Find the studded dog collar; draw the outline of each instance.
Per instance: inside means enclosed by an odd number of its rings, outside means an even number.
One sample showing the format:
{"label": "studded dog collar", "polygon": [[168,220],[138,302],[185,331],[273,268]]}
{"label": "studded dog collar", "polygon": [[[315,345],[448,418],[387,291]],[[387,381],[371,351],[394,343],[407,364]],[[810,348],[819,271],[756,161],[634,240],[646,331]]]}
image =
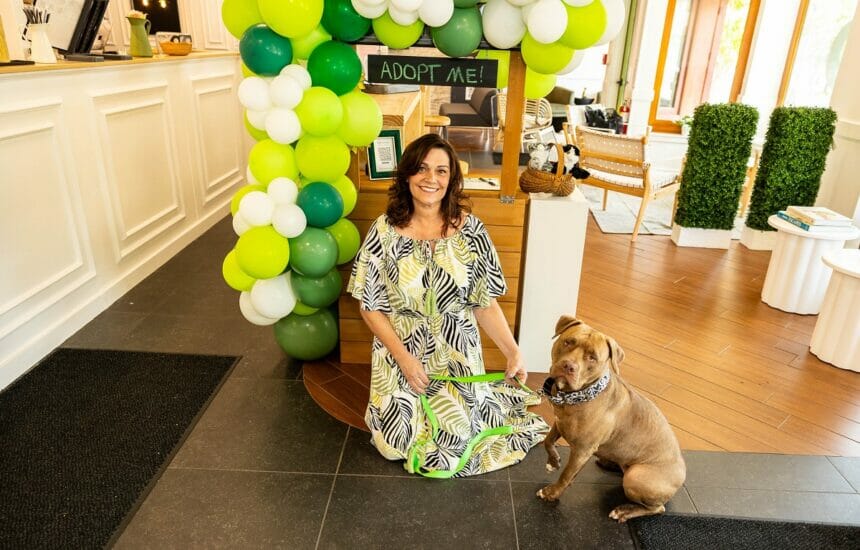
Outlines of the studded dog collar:
{"label": "studded dog collar", "polygon": [[610,378],[610,373],[606,372],[596,381],[587,387],[580,390],[568,392],[557,391],[555,395],[550,394],[554,380],[553,378],[547,378],[540,392],[546,396],[549,401],[556,405],[574,405],[588,402],[596,398],[599,394],[603,392],[608,385]]}

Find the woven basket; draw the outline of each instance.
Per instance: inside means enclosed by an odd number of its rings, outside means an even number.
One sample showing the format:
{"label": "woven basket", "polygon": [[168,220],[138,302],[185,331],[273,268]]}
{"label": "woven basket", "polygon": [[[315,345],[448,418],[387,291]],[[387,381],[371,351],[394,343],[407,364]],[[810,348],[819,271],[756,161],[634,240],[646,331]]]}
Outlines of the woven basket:
{"label": "woven basket", "polygon": [[192,44],[189,42],[172,42],[166,41],[159,43],[163,53],[172,56],[181,56],[188,55],[192,50]]}
{"label": "woven basket", "polygon": [[557,196],[567,196],[573,191],[575,183],[571,174],[564,174],[564,152],[562,146],[556,142],[558,157],[557,168],[554,174],[549,172],[527,168],[520,176],[519,183],[522,190],[528,193],[550,193]]}

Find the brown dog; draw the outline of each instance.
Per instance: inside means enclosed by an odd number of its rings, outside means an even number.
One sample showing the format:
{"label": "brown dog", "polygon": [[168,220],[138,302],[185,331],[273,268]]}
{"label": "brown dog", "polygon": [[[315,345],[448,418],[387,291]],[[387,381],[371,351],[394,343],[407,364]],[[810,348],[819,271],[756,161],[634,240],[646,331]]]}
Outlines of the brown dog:
{"label": "brown dog", "polygon": [[663,513],[666,504],[685,481],[686,468],[677,440],[666,419],[656,406],[621,379],[619,366],[624,357],[623,351],[614,340],[573,317],[561,316],[556,327],[556,340],[552,349],[552,367],[544,391],[553,403],[556,421],[544,442],[548,455],[547,468],[551,472],[560,466],[560,456],[554,446],[561,435],[571,446],[570,457],[559,479],[537,492],[537,496],[548,501],[556,501],[592,455],[596,455],[600,466],[623,471],[623,487],[627,498],[633,502],[616,507],[608,516],[622,523],[634,517]]}

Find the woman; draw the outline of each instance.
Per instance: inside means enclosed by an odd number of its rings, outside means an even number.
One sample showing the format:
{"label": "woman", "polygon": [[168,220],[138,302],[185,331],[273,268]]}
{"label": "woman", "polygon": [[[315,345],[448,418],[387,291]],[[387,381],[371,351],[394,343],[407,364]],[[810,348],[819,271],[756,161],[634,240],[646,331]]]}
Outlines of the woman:
{"label": "woman", "polygon": [[[469,457],[458,476],[484,473],[518,463],[534,445],[543,440],[549,426],[538,416],[525,410],[540,400],[512,384],[527,378],[519,350],[496,298],[507,291],[496,252],[483,224],[469,212],[457,155],[449,144],[433,133],[413,141],[404,151],[389,193],[388,211],[373,222],[355,262],[347,291],[360,301],[362,317],[374,334],[370,398],[365,417],[375,446],[388,460],[407,459],[406,470],[456,470],[462,457]],[[484,373],[478,323],[507,357],[506,375],[511,384],[468,383],[432,380],[429,375],[461,377]],[[483,430],[513,425],[513,434],[488,436],[467,452],[468,443]],[[424,394],[438,419],[439,430],[435,437],[420,400]]]}

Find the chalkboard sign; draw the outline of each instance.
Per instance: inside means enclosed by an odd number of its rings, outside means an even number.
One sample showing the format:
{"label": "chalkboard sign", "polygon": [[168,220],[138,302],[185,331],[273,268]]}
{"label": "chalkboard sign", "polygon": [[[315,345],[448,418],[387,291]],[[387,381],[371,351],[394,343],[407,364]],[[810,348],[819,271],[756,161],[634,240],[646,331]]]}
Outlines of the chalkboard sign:
{"label": "chalkboard sign", "polygon": [[440,86],[496,87],[498,66],[498,60],[444,58],[407,56],[394,56],[368,55],[368,81],[374,83],[409,84],[420,84]]}

